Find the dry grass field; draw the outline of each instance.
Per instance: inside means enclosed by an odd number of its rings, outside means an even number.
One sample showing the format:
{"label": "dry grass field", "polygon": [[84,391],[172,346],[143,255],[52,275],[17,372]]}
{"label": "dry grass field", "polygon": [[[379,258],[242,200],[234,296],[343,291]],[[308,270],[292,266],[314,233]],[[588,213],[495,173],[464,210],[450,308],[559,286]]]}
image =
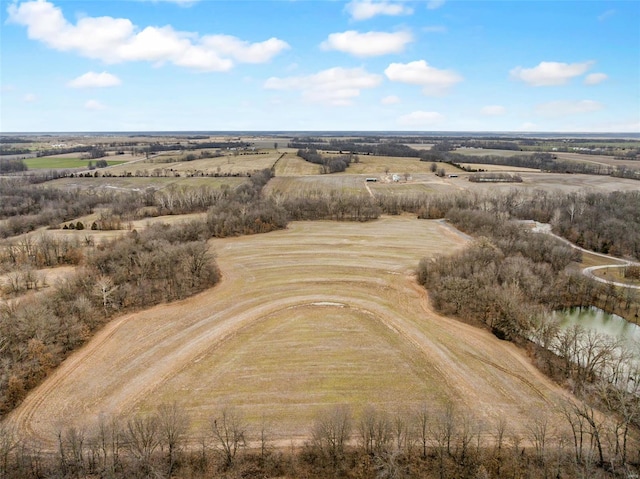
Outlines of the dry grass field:
{"label": "dry grass field", "polygon": [[[447,176],[441,178],[431,173],[411,173],[407,181],[402,173],[398,182],[392,182],[392,171],[388,174],[374,170],[366,170],[360,175],[352,174],[353,165],[345,173],[324,175],[284,176],[277,176],[271,180],[267,186],[266,191],[271,194],[278,192],[287,195],[302,194],[309,191],[338,192],[347,193],[366,194],[370,191],[374,194],[402,194],[471,192],[484,193],[493,193],[508,192],[514,189],[531,192],[544,191],[551,193],[594,192],[605,193],[616,191],[637,191],[640,187],[640,182],[635,180],[592,175],[543,173],[537,172],[517,171],[523,179],[523,183],[512,183],[472,182],[468,181],[470,173],[463,172],[450,165],[442,165]],[[377,177],[377,182],[366,183],[366,177]],[[456,174],[455,178],[450,178],[448,174]]]}
{"label": "dry grass field", "polygon": [[138,191],[148,188],[161,189],[173,186],[180,188],[207,186],[215,188],[219,188],[225,185],[234,188],[247,181],[247,177],[99,177],[97,178],[89,177],[87,178],[62,178],[48,182],[47,185],[58,188],[69,189],[103,190]]}
{"label": "dry grass field", "polygon": [[272,167],[281,154],[272,150],[264,154],[240,154],[236,155],[230,154],[214,158],[197,159],[192,161],[185,161],[184,159],[188,153],[199,155],[199,150],[178,155],[168,152],[146,159],[139,159],[133,162],[120,165],[110,168],[110,172],[115,175],[126,173],[146,175],[158,175],[164,171],[171,176],[175,174],[184,176],[198,172],[203,172],[207,174],[240,174]]}
{"label": "dry grass field", "polygon": [[72,426],[89,427],[101,417],[149,410],[160,403],[177,401],[193,417],[192,432],[197,436],[214,412],[224,405],[236,405],[255,426],[266,420],[272,439],[305,439],[314,415],[325,406],[349,403],[356,414],[367,403],[395,412],[425,403],[436,409],[449,400],[489,428],[500,418],[508,419],[511,428],[524,434],[529,423],[543,412],[551,416],[552,424],[562,424],[556,405],[566,394],[540,373],[514,345],[497,339],[488,332],[437,314],[429,306],[427,294],[414,280],[413,271],[421,257],[456,251],[464,246],[464,238],[437,222],[399,216],[362,224],[330,222],[296,222],[286,230],[266,234],[210,241],[224,278],[219,285],[190,299],[115,318],[86,345],[67,359],[8,419],[31,438],[53,441],[58,428]]}
{"label": "dry grass field", "polygon": [[603,155],[592,155],[577,153],[572,153],[558,152],[554,153],[560,160],[568,160],[577,162],[592,163],[611,166],[623,166],[636,169],[640,169],[640,161],[636,160],[617,160],[615,157]]}
{"label": "dry grass field", "polygon": [[459,148],[455,150],[454,149],[454,153],[465,155],[476,156],[490,156],[488,155],[496,156],[507,157],[519,155],[522,156],[528,156],[534,153],[533,152],[514,150],[490,149],[476,148]]}

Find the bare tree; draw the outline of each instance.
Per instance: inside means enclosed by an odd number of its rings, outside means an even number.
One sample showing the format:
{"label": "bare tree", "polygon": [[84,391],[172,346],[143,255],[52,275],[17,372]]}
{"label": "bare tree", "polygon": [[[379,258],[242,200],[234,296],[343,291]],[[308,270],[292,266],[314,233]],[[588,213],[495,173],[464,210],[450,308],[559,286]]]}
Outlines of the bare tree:
{"label": "bare tree", "polygon": [[602,426],[596,417],[593,407],[583,403],[579,404],[575,403],[573,405],[574,413],[584,419],[588,425],[590,430],[589,431],[593,442],[596,446],[599,460],[599,464],[603,464],[604,460],[601,436],[601,428]]}
{"label": "bare tree", "polygon": [[0,477],[7,477],[10,466],[10,462],[12,455],[20,444],[20,440],[14,429],[6,424],[0,424]]}
{"label": "bare tree", "polygon": [[345,447],[351,436],[352,422],[350,409],[345,405],[338,405],[330,409],[322,411],[315,419],[312,430],[312,444],[319,453],[329,459],[334,469],[337,469],[344,457]]}
{"label": "bare tree", "polygon": [[113,281],[110,277],[102,275],[97,280],[95,286],[95,293],[101,300],[103,307],[105,315],[108,315],[108,307],[111,303],[111,297],[117,288],[117,286],[114,286]]}
{"label": "bare tree", "polygon": [[126,446],[135,459],[142,474],[148,476],[152,474],[154,470],[152,459],[155,451],[158,447],[160,443],[159,424],[158,417],[154,415],[137,416],[129,420],[124,433]]}
{"label": "bare tree", "polygon": [[224,460],[225,467],[228,468],[232,466],[239,449],[246,446],[245,433],[246,435],[246,427],[242,415],[236,410],[230,407],[224,406],[219,415],[211,419],[210,423],[216,448],[220,453]]}
{"label": "bare tree", "polygon": [[426,403],[422,403],[414,414],[414,422],[416,426],[417,436],[422,449],[421,458],[426,459],[427,457],[427,447],[429,439],[429,422],[431,415]]}
{"label": "bare tree", "polygon": [[160,441],[161,447],[167,446],[168,477],[171,477],[175,464],[177,455],[185,440],[189,425],[189,418],[184,410],[176,402],[169,404],[162,404],[158,407],[157,418],[159,429]]}
{"label": "bare tree", "polygon": [[544,414],[536,416],[527,426],[529,437],[535,448],[536,456],[538,460],[542,465],[546,465],[546,450],[550,427],[548,417]]}

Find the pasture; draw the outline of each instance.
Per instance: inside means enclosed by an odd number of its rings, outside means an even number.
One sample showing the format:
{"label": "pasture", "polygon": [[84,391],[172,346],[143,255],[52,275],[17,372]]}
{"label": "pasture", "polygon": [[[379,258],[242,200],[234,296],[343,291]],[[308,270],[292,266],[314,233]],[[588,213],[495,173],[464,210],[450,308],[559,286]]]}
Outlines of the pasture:
{"label": "pasture", "polygon": [[131,177],[114,177],[62,178],[46,183],[53,187],[65,189],[83,189],[97,191],[103,190],[134,191],[141,191],[147,188],[162,189],[171,187],[184,188],[188,188],[206,186],[217,188],[227,187],[234,188],[247,181],[247,177]]}
{"label": "pasture", "polygon": [[[97,160],[92,160],[75,157],[62,157],[56,156],[54,157],[42,157],[30,158],[23,160],[26,165],[29,169],[71,169],[80,168],[87,169],[89,162],[95,163]],[[101,158],[102,159],[106,159],[108,165],[113,166],[122,164],[127,162],[124,160],[116,160]]]}
{"label": "pasture", "polygon": [[[131,163],[109,169],[112,174],[117,175],[129,173],[136,176],[191,176],[200,174],[211,175],[215,174],[222,175],[236,175],[272,167],[281,154],[271,151],[264,154],[227,154],[223,156],[212,158],[197,159],[190,161],[185,160],[187,153],[178,157],[174,154],[168,153],[152,156],[148,159],[141,159]],[[196,149],[192,154],[199,154]]]}
{"label": "pasture", "polygon": [[265,421],[272,439],[305,440],[314,415],[329,405],[348,404],[356,413],[369,404],[393,411],[404,411],[423,403],[437,409],[449,400],[473,415],[473,419],[489,428],[503,417],[520,433],[544,409],[558,425],[561,421],[556,405],[566,394],[531,365],[525,354],[514,345],[497,339],[488,332],[437,314],[430,308],[426,292],[414,280],[413,271],[420,258],[459,250],[466,242],[461,236],[437,222],[401,216],[360,224],[319,221],[294,223],[286,230],[260,235],[209,241],[224,278],[219,285],[191,298],[114,319],[86,345],[71,356],[9,416],[9,421],[30,437],[51,442],[60,426],[93,427],[100,417],[151,410],[160,403],[175,401],[192,416],[192,438],[205,428],[212,414],[225,404],[237,407],[255,427]]}
{"label": "pasture", "polygon": [[514,150],[491,149],[477,148],[470,148],[464,147],[453,150],[455,151],[452,152],[463,155],[476,156],[498,156],[502,157],[521,156],[531,156],[534,152]]}
{"label": "pasture", "polygon": [[[437,164],[445,169],[445,177],[439,177],[432,173],[411,173],[408,180],[401,174],[399,182],[393,182],[391,173],[387,175],[374,169],[365,171],[360,175],[351,174],[351,166],[345,173],[309,176],[277,176],[270,181],[265,190],[270,194],[303,195],[307,192],[316,192],[354,194],[417,194],[421,193],[446,194],[461,192],[469,192],[485,194],[508,192],[515,189],[535,194],[540,191],[551,193],[563,193],[591,191],[605,193],[616,191],[637,191],[640,187],[640,183],[635,180],[592,175],[543,173],[523,170],[517,172],[523,179],[523,183],[468,182],[470,173],[463,172],[452,166]],[[375,182],[366,182],[366,177],[375,177],[379,180]],[[454,174],[458,176],[451,178],[448,174]],[[512,171],[510,168],[502,171]]]}

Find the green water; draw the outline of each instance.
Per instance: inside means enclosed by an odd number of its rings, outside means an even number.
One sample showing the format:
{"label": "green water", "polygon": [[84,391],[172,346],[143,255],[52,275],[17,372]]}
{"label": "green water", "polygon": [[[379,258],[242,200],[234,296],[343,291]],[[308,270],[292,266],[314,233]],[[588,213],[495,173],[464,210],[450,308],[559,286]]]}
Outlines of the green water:
{"label": "green water", "polygon": [[598,308],[592,307],[579,307],[577,308],[570,308],[552,313],[558,320],[561,328],[568,328],[575,325],[580,325],[587,331],[591,330],[621,339],[625,339],[631,342],[640,342],[640,327],[635,324],[627,322],[623,317],[608,313]]}

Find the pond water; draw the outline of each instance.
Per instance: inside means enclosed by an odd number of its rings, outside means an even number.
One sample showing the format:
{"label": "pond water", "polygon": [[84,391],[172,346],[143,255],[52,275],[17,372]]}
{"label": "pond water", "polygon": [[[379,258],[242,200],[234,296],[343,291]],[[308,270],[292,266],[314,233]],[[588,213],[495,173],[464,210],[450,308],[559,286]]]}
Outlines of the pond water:
{"label": "pond water", "polygon": [[581,325],[586,331],[591,330],[621,339],[625,339],[631,342],[640,342],[640,326],[626,321],[623,317],[608,313],[596,307],[577,307],[553,312],[554,318],[558,319],[561,328],[568,328],[574,325]]}

